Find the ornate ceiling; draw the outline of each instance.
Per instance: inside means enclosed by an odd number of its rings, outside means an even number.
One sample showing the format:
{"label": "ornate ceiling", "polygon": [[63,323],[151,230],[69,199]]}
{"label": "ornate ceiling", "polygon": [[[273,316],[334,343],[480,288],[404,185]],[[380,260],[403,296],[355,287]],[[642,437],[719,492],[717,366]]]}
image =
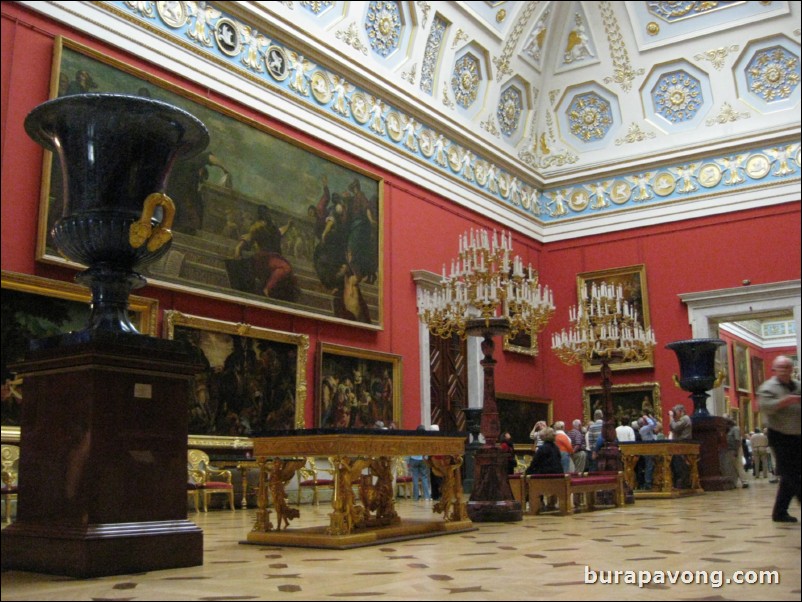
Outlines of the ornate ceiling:
{"label": "ornate ceiling", "polygon": [[33,8],[48,13],[302,129],[535,238],[551,240],[800,199],[800,2],[489,2],[303,1],[267,2],[118,2],[25,2]]}

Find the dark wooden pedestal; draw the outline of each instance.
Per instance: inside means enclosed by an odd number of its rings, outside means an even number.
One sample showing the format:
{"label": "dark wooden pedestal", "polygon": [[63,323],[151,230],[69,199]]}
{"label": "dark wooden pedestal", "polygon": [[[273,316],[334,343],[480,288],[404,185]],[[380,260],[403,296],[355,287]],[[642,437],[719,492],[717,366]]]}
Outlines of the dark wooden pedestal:
{"label": "dark wooden pedestal", "polygon": [[475,456],[477,475],[470,498],[467,504],[467,512],[470,519],[474,522],[511,522],[523,520],[523,510],[521,502],[514,499],[506,474],[507,454],[494,447],[482,447],[477,450]]}
{"label": "dark wooden pedestal", "polygon": [[187,519],[187,455],[188,400],[191,394],[192,378],[199,366],[182,343],[123,333],[84,332],[44,341],[14,368],[24,379],[17,521],[2,532],[2,568],[66,575],[83,578],[200,565],[203,561],[203,531]]}
{"label": "dark wooden pedestal", "polygon": [[728,426],[726,418],[718,416],[692,416],[692,438],[700,443],[700,453],[699,466],[700,484],[705,491],[721,491],[735,488],[735,480],[725,474],[722,464],[722,459],[727,453],[726,437]]}

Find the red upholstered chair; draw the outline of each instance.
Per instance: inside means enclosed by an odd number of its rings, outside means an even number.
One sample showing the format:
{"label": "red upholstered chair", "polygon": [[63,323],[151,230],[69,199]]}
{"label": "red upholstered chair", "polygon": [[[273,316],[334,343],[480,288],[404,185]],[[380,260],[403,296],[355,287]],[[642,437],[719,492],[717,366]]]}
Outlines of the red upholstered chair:
{"label": "red upholstered chair", "polygon": [[[210,497],[215,494],[220,494],[225,496],[229,503],[231,510],[235,510],[232,477],[230,470],[219,470],[210,465],[209,457],[205,452],[192,448],[188,453],[188,468],[191,481],[195,483],[196,495],[202,494],[204,512],[208,512],[208,502]],[[191,487],[187,490],[191,495]]]}
{"label": "red upholstered chair", "polygon": [[12,499],[16,500],[18,492],[18,467],[20,452],[20,447],[12,445],[2,445],[2,499],[5,505],[5,523],[11,523],[11,505]]}
{"label": "red upholstered chair", "polygon": [[309,457],[304,467],[300,468],[297,472],[298,485],[297,502],[300,506],[303,489],[312,489],[313,494],[312,501],[315,505],[319,505],[318,488],[328,488],[333,490],[335,482],[333,478],[320,478],[319,473],[328,473],[330,477],[334,477],[331,469],[317,469],[314,457]]}
{"label": "red upholstered chair", "polygon": [[407,462],[405,457],[396,457],[396,475],[395,479],[396,487],[396,496],[411,499],[413,486],[413,479],[408,470]]}

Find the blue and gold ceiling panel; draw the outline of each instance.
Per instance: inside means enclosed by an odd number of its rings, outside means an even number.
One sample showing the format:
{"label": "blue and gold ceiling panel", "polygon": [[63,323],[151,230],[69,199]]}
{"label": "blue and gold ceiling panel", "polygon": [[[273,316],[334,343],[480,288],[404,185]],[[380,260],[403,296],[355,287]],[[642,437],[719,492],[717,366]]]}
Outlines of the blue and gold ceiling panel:
{"label": "blue and gold ceiling panel", "polygon": [[745,102],[762,113],[793,109],[798,110],[800,99],[800,46],[782,35],[768,39],[751,43],[744,50],[734,69],[739,95]]}
{"label": "blue and gold ceiling panel", "polygon": [[713,105],[713,98],[708,75],[704,72],[685,61],[679,61],[668,65],[659,65],[652,70],[641,89],[643,104],[647,119],[666,132],[675,132],[694,129],[700,126]]}

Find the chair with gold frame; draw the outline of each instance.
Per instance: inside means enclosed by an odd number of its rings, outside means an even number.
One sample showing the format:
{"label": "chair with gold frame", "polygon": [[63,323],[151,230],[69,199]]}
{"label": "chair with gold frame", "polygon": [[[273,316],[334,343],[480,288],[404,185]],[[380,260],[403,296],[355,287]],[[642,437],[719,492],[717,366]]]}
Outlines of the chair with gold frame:
{"label": "chair with gold frame", "polygon": [[[312,489],[312,502],[317,506],[319,503],[318,489],[323,488],[334,489],[335,481],[333,477],[332,469],[325,469],[317,468],[315,458],[308,457],[305,465],[297,471],[298,486],[296,503],[300,506],[303,489]],[[320,478],[319,473],[323,472],[328,473],[333,478]]]}
{"label": "chair with gold frame", "polygon": [[409,472],[406,459],[408,458],[400,456],[396,458],[396,475],[395,479],[396,487],[396,496],[411,499],[412,495],[413,479]]}
{"label": "chair with gold frame", "polygon": [[[208,454],[200,450],[190,449],[188,453],[188,469],[191,482],[195,482],[197,493],[203,496],[203,511],[208,512],[208,502],[210,497],[215,494],[225,495],[232,510],[235,509],[233,484],[231,471],[218,469],[211,465]],[[191,495],[191,487],[187,490]]]}
{"label": "chair with gold frame", "polygon": [[20,454],[20,447],[12,445],[2,445],[2,499],[5,505],[5,512],[4,516],[6,524],[11,522],[11,502],[18,499],[18,466]]}

